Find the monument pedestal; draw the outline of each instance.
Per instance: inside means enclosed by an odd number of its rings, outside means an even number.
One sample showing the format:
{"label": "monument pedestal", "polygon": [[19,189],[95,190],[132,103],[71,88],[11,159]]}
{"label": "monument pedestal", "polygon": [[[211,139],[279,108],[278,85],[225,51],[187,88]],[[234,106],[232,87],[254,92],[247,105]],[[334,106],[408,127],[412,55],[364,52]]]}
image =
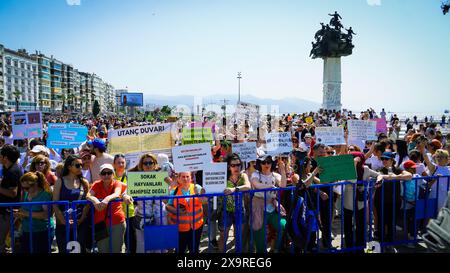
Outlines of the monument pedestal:
{"label": "monument pedestal", "polygon": [[341,57],[327,57],[323,58],[324,62],[323,77],[323,101],[322,108],[329,110],[341,110],[342,105],[341,102]]}

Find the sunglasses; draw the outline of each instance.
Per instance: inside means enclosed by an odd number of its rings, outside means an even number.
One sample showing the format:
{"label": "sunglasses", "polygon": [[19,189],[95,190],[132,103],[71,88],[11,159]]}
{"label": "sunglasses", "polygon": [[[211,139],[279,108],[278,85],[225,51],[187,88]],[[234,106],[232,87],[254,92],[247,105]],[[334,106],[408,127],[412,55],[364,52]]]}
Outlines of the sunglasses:
{"label": "sunglasses", "polygon": [[295,143],[299,143],[299,141],[298,140],[294,140],[291,142]]}
{"label": "sunglasses", "polygon": [[272,161],[263,161],[262,160],[261,165],[267,165],[272,164]]}
{"label": "sunglasses", "polygon": [[386,161],[390,160],[390,158],[381,158],[382,161]]}
{"label": "sunglasses", "polygon": [[331,151],[330,151],[326,153],[329,155],[333,155],[335,153]]}
{"label": "sunglasses", "polygon": [[72,166],[78,169],[82,168],[83,165],[79,163],[77,164],[73,164]]}
{"label": "sunglasses", "polygon": [[239,167],[242,165],[240,164],[230,164],[230,167],[233,167],[231,168],[235,167]]}
{"label": "sunglasses", "polygon": [[41,165],[46,165],[46,162],[44,161],[43,162],[39,162],[36,164],[43,166]]}
{"label": "sunglasses", "polygon": [[104,176],[108,176],[113,174],[114,173],[110,171],[108,172],[101,172],[101,175]]}
{"label": "sunglasses", "polygon": [[146,161],[148,162],[143,162],[143,165],[147,166],[151,166],[155,164],[153,161]]}

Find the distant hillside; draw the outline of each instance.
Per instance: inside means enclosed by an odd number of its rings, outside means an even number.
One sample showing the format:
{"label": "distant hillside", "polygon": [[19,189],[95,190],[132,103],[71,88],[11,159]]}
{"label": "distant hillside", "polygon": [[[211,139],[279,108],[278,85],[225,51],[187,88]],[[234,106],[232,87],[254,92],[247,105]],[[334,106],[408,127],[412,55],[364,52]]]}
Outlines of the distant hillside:
{"label": "distant hillside", "polygon": [[[278,105],[280,113],[287,113],[296,112],[298,113],[310,111],[316,111],[321,107],[320,103],[297,98],[285,98],[277,100],[275,99],[264,99],[249,95],[241,96],[241,101],[261,105],[266,105],[270,109],[270,105]],[[191,108],[194,104],[194,96],[171,96],[149,95],[144,95],[144,105],[152,107],[166,105],[172,106],[179,105],[185,105]],[[222,105],[224,98],[227,102],[225,104],[232,105],[236,104],[237,100],[236,95],[214,95],[212,96],[207,96],[202,98],[202,104],[215,104]]]}

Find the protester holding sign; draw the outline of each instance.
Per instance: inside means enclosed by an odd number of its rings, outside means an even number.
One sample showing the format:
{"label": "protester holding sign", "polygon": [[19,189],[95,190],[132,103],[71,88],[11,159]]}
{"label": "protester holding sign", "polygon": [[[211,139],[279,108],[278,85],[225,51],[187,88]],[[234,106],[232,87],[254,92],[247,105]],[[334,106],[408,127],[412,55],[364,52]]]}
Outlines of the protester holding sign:
{"label": "protester holding sign", "polygon": [[[145,249],[144,230],[145,225],[167,225],[167,214],[166,207],[165,203],[161,200],[157,201],[153,200],[147,200],[145,201],[138,201],[135,208],[134,227],[136,230],[136,253],[145,253]],[[153,154],[147,153],[142,155],[137,165],[133,168],[128,171],[130,172],[155,172],[161,170],[157,162],[157,157]],[[164,181],[159,181],[164,183],[170,185],[170,181],[167,176]]]}
{"label": "protester holding sign", "polygon": [[[266,227],[263,226],[264,210],[266,211],[267,222],[277,232],[276,251],[280,250],[282,235],[287,221],[281,217],[279,221],[279,213],[283,215],[282,211],[277,211],[278,207],[277,194],[276,192],[259,192],[254,195],[252,202],[252,227],[255,232],[255,240],[257,253],[265,253],[266,249],[265,250]],[[286,177],[285,166],[281,158],[278,162],[278,167],[281,174],[274,172],[276,163],[272,160],[272,156],[268,155],[265,155],[257,159],[256,171],[252,174],[251,182],[254,189],[265,189],[279,187],[286,187]]]}
{"label": "protester holding sign", "polygon": [[[89,189],[89,184],[87,180],[82,177],[82,171],[81,173],[82,163],[81,158],[75,155],[71,155],[65,161],[62,173],[62,177],[56,181],[53,192],[53,201],[68,201],[85,200]],[[85,241],[88,236],[88,222],[91,220],[88,218],[89,212],[89,206],[78,205],[73,213],[69,215],[70,232],[69,241],[73,241],[74,215],[77,219],[77,240],[80,244],[82,254],[86,251]],[[59,252],[64,254],[66,251],[66,213],[65,215],[66,208],[62,205],[60,206],[54,205],[53,208],[55,212],[56,220],[56,236]]]}
{"label": "protester holding sign", "polygon": [[[173,198],[168,200],[168,203],[166,207],[170,217],[170,224],[178,224],[179,234],[179,244],[178,249],[179,253],[185,253],[187,247],[191,254],[199,252],[200,241],[203,228],[203,211],[202,200],[199,198]],[[205,192],[200,185],[194,185],[192,182],[191,172],[182,172],[177,174],[177,180],[178,186],[170,192],[170,196],[190,196],[198,194],[204,194]],[[192,239],[194,235],[195,240]]]}
{"label": "protester holding sign", "polygon": [[[358,247],[363,247],[364,241],[365,228],[364,223],[366,208],[368,208],[368,202],[371,197],[368,195],[368,191],[366,192],[366,196],[364,196],[364,184],[357,184],[355,190],[355,185],[346,184],[344,191],[344,225],[345,243],[347,248]],[[356,183],[358,182],[367,181],[371,178],[378,178],[379,173],[372,170],[367,166],[364,165],[365,161],[365,157],[363,153],[359,152],[349,152],[353,157],[357,176],[357,180],[350,180],[350,182]],[[356,199],[356,204],[355,219],[353,219],[354,209],[354,201]],[[356,227],[355,231],[356,235],[355,240],[353,234],[353,227]],[[364,253],[363,249],[356,251],[359,253]]]}
{"label": "protester holding sign", "polygon": [[[239,236],[236,232],[236,216],[243,220],[240,230],[243,231],[244,224],[246,224],[245,215],[244,202],[242,202],[241,215],[235,214],[236,208],[234,193],[251,190],[251,186],[247,175],[245,172],[241,172],[242,163],[239,156],[234,153],[227,156],[224,160],[227,164],[227,187],[224,191],[224,195],[233,195],[225,197],[226,203],[226,208],[222,207],[224,206],[223,198],[218,198],[218,218],[220,234],[219,241],[219,249],[223,253],[225,240],[228,236],[229,230],[233,224],[236,238]],[[245,242],[247,238],[242,237],[244,242]],[[226,215],[224,215],[224,210],[226,210]],[[226,223],[226,227],[224,221],[224,216]]]}

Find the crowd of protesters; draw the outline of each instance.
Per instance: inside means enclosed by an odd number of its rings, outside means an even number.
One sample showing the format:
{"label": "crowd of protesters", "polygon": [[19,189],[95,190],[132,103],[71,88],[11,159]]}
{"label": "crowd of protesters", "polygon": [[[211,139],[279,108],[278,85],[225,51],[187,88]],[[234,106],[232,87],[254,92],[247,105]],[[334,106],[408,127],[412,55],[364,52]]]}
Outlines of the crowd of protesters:
{"label": "crowd of protesters", "polygon": [[[444,205],[450,181],[445,177],[434,179],[417,179],[426,176],[449,176],[450,134],[444,135],[439,128],[445,126],[445,115],[440,124],[429,121],[419,123],[416,118],[406,120],[407,132],[401,137],[401,122],[396,115],[387,117],[384,109],[378,114],[372,109],[357,114],[347,111],[325,111],[282,115],[275,126],[269,123],[263,126],[266,131],[291,132],[293,149],[289,156],[272,156],[266,153],[264,140],[257,139],[257,161],[244,162],[231,151],[231,142],[244,142],[249,133],[245,127],[244,139],[238,139],[236,134],[220,135],[231,140],[218,139],[210,149],[215,162],[226,162],[228,167],[225,198],[218,197],[216,209],[211,208],[211,198],[175,198],[164,200],[135,201],[127,192],[127,176],[129,172],[144,172],[167,171],[168,175],[164,180],[170,189],[170,196],[189,196],[205,193],[200,172],[175,172],[167,154],[143,153],[136,166],[126,166],[125,154],[107,154],[108,130],[151,124],[134,118],[112,116],[99,118],[60,116],[47,116],[44,121],[44,136],[38,139],[14,140],[9,118],[2,119],[0,143],[1,182],[0,187],[0,203],[41,202],[31,206],[0,207],[0,254],[11,250],[12,239],[16,239],[16,252],[66,252],[68,229],[70,241],[74,240],[74,228],[82,252],[97,251],[103,253],[128,251],[132,253],[146,253],[144,226],[178,224],[179,232],[179,251],[199,252],[204,226],[209,224],[208,245],[221,251],[228,249],[227,242],[232,226],[235,233],[233,238],[241,237],[242,251],[263,253],[269,249],[273,252],[286,251],[289,241],[286,237],[286,221],[291,209],[290,196],[285,192],[268,191],[245,195],[240,208],[236,207],[235,194],[246,191],[304,185],[311,198],[320,202],[310,205],[319,210],[320,239],[315,237],[310,240],[307,252],[318,248],[332,249],[335,236],[332,231],[333,220],[343,216],[345,247],[362,247],[367,238],[367,209],[370,199],[374,206],[374,240],[394,241],[395,220],[392,214],[403,210],[407,212],[408,236],[413,236],[414,202],[426,194],[430,198],[437,198],[437,210]],[[321,126],[342,126],[346,132],[348,119],[366,120],[380,117],[388,120],[388,131],[379,135],[377,141],[367,141],[363,148],[353,144],[329,146],[315,142],[315,128]],[[366,181],[372,178],[376,181],[372,197],[352,199],[355,186],[357,195],[366,190],[354,180],[341,192],[332,187],[308,188],[319,183],[321,170],[317,162],[317,157],[334,156],[348,154],[353,155],[358,181]],[[86,125],[89,129],[85,143],[76,149],[50,150],[46,145],[46,126],[48,122],[71,122]],[[83,200],[72,210],[56,202],[65,201],[74,202]],[[343,213],[339,213],[337,202],[343,202]],[[418,223],[419,229],[425,225]],[[156,252],[172,251],[165,249]],[[55,204],[47,205],[52,200]]]}

